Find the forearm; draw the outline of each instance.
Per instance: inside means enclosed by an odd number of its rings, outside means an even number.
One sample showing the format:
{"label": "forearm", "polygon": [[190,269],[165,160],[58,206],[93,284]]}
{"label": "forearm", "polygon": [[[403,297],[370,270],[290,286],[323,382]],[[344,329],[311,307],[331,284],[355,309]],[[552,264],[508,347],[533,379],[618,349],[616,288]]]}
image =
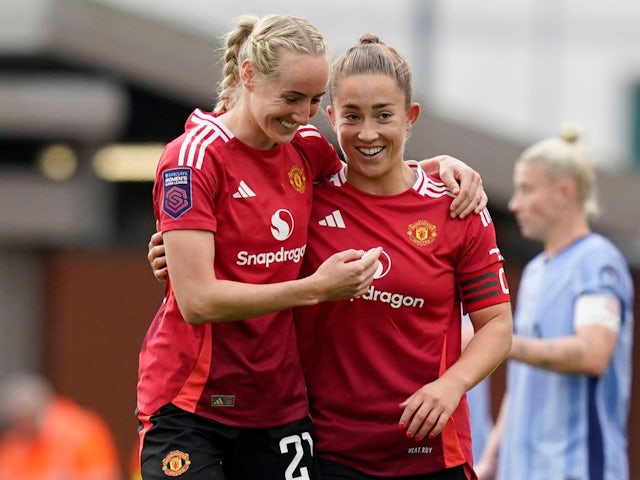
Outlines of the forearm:
{"label": "forearm", "polygon": [[597,346],[592,344],[577,336],[572,336],[549,339],[534,338],[519,336],[514,336],[509,358],[543,369],[560,373],[579,374],[598,374],[597,370],[593,363],[593,355]]}
{"label": "forearm", "polygon": [[504,426],[509,400],[508,394],[505,394],[503,398],[497,418],[485,444],[485,447],[476,464],[480,479],[489,478],[493,478],[497,469],[498,456],[503,434]]}
{"label": "forearm", "polygon": [[458,361],[448,369],[445,375],[453,377],[464,386],[464,390],[468,391],[497,368],[507,356],[510,350],[512,334],[512,326],[509,303],[501,307],[502,312],[494,318],[485,323],[471,338]]}
{"label": "forearm", "polygon": [[212,269],[203,268],[198,262],[192,265],[195,270],[200,265],[199,274],[193,275],[191,271],[183,269],[177,269],[171,272],[170,277],[175,280],[173,273],[177,273],[178,280],[174,285],[175,296],[184,318],[190,323],[195,324],[241,320],[301,306],[313,305],[323,301],[335,301],[353,298],[365,294],[372,281],[377,268],[378,258],[382,250],[379,246],[366,256],[362,250],[351,249],[336,253],[323,262],[313,274],[300,279],[268,284],[252,284],[217,279]]}
{"label": "forearm", "polygon": [[187,288],[190,293],[176,294],[181,312],[188,323],[194,324],[213,323],[243,320],[276,312],[299,306],[318,304],[323,299],[320,290],[315,287],[311,277],[303,279],[269,284],[252,284],[222,280],[216,280],[204,288]]}

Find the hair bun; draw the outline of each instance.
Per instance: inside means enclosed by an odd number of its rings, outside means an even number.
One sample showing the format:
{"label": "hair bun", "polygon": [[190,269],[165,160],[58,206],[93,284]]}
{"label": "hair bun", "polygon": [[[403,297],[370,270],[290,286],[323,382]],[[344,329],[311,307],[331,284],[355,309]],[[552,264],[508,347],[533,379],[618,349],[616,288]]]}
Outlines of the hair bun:
{"label": "hair bun", "polygon": [[379,38],[379,37],[373,34],[368,33],[363,35],[362,35],[359,40],[360,45],[361,44],[378,44],[382,43]]}
{"label": "hair bun", "polygon": [[582,132],[582,128],[579,124],[575,123],[565,123],[561,128],[559,133],[559,137],[565,141],[569,143],[576,143],[581,136]]}

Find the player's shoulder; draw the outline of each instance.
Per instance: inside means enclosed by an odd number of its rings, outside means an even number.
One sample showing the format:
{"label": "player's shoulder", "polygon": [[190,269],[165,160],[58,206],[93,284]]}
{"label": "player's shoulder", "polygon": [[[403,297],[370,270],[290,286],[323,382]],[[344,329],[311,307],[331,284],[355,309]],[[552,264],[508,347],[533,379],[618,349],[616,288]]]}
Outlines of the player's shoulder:
{"label": "player's shoulder", "polygon": [[428,174],[422,169],[417,161],[413,160],[407,160],[406,162],[413,170],[416,175],[416,180],[412,188],[420,195],[428,199],[434,200],[440,203],[450,204],[455,196],[447,186],[440,178],[437,174]]}
{"label": "player's shoulder", "polygon": [[327,152],[335,152],[333,145],[329,142],[319,129],[313,125],[307,124],[299,127],[292,141],[292,145],[297,149],[311,155],[316,154],[327,155]]}
{"label": "player's shoulder", "polygon": [[160,160],[159,168],[169,168],[173,166],[184,167],[189,167],[199,170],[206,164],[205,159],[215,156],[215,152],[229,144],[235,137],[229,129],[212,114],[196,109],[188,118],[185,124],[185,131],[179,136],[166,145]]}

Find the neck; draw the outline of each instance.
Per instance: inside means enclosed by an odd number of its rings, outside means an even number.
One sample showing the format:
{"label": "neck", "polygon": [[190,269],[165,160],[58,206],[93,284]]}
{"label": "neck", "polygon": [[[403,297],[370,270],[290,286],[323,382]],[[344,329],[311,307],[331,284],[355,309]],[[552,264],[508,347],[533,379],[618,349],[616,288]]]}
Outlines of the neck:
{"label": "neck", "polygon": [[247,145],[257,148],[270,148],[274,146],[273,141],[265,136],[244,106],[245,102],[240,102],[229,110],[219,116],[219,120],[229,128],[236,138]]}
{"label": "neck", "polygon": [[580,215],[570,222],[561,222],[555,230],[544,242],[544,251],[548,258],[552,258],[567,247],[579,239],[592,232],[584,215]]}
{"label": "neck", "polygon": [[398,194],[406,191],[413,186],[416,180],[416,175],[412,168],[403,161],[398,167],[377,177],[361,175],[352,168],[347,168],[346,178],[349,183],[359,190],[372,195],[389,196]]}

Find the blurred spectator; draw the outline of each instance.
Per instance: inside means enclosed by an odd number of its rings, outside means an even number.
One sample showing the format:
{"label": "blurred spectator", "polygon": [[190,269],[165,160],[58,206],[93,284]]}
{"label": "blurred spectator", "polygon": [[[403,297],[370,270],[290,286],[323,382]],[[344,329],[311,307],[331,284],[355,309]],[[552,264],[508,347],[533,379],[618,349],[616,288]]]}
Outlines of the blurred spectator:
{"label": "blurred spectator", "polygon": [[21,480],[121,480],[120,467],[113,438],[106,424],[98,415],[55,393],[53,388],[46,379],[34,373],[19,373],[7,377],[0,385],[0,421],[3,429],[0,438],[0,479]]}

